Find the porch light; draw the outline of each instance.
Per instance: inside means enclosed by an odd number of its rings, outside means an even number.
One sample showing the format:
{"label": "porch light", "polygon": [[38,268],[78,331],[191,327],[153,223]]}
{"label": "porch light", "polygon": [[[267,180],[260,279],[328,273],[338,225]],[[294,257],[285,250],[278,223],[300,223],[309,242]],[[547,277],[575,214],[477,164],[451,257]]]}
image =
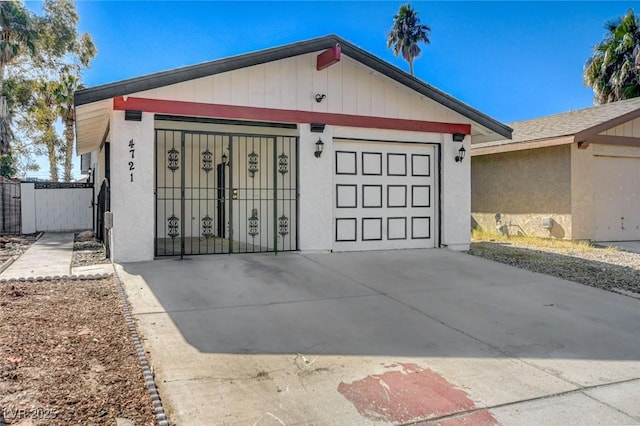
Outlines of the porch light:
{"label": "porch light", "polygon": [[221,161],[222,159],[222,165],[226,165],[228,161],[228,157],[226,153],[223,153],[222,156]]}
{"label": "porch light", "polygon": [[458,151],[458,155],[455,157],[455,161],[458,162],[462,162],[462,161],[465,156],[466,151],[463,145]]}
{"label": "porch light", "polygon": [[319,138],[315,145],[316,145],[316,149],[314,154],[316,158],[320,158],[324,148],[324,144],[320,138]]}

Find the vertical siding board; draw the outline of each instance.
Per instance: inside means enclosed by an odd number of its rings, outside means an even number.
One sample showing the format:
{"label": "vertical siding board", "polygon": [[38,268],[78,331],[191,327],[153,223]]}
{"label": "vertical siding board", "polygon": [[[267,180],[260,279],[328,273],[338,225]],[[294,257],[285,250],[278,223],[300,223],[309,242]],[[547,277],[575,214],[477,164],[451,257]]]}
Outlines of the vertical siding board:
{"label": "vertical siding board", "polygon": [[236,105],[249,105],[249,71],[245,68],[241,68],[243,69],[238,69],[231,72],[231,104]]}
{"label": "vertical siding board", "polygon": [[214,103],[219,104],[231,104],[231,73],[229,72],[214,75],[214,86],[215,90],[213,94],[213,99]]}
{"label": "vertical siding board", "polygon": [[265,107],[266,88],[265,83],[265,69],[264,65],[257,65],[248,68],[249,92],[249,105],[257,107]]}
{"label": "vertical siding board", "polygon": [[311,101],[312,97],[312,74],[311,76],[312,69],[315,70],[315,64],[312,58],[315,58],[310,55],[302,55],[296,58],[297,85],[296,102],[298,110],[309,111],[312,109]]}
{"label": "vertical siding board", "polygon": [[322,112],[329,112],[329,103],[327,98],[326,98],[320,102],[315,102],[315,94],[323,94],[327,95],[329,82],[328,78],[329,69],[336,65],[330,67],[323,70],[317,71],[314,66],[312,73],[313,84],[313,88],[312,101],[313,111]]}
{"label": "vertical siding board", "polygon": [[281,66],[282,61],[278,61],[264,64],[265,94],[265,107],[280,109],[283,108],[282,103],[282,82],[280,74]]}
{"label": "vertical siding board", "polygon": [[397,102],[398,112],[398,118],[403,119],[411,119],[412,113],[413,105],[409,96],[403,91],[397,90],[398,92]]}
{"label": "vertical siding board", "polygon": [[343,92],[342,101],[342,113],[347,114],[356,114],[357,109],[356,105],[357,97],[357,90],[356,85],[357,73],[355,65],[353,63],[345,61],[343,66],[342,85]]}
{"label": "vertical siding board", "polygon": [[378,74],[373,74],[372,77],[370,92],[371,90],[371,115],[379,117],[385,117],[385,81]]}
{"label": "vertical siding board", "polygon": [[280,61],[281,72],[280,74],[282,94],[282,109],[295,109],[297,104],[296,94],[296,90],[298,86],[298,79],[296,62],[295,58],[290,58]]}
{"label": "vertical siding board", "polygon": [[385,116],[389,118],[398,118],[399,112],[398,113],[397,96],[397,91],[396,84],[389,80],[387,80],[384,85],[385,97],[384,108],[385,106]]}
{"label": "vertical siding board", "polygon": [[327,95],[327,99],[326,99],[328,110],[333,113],[343,113],[343,73],[344,63],[342,61],[327,68],[327,78],[328,84]]}
{"label": "vertical siding board", "polygon": [[368,70],[358,65],[356,68],[356,114],[361,115],[371,115],[371,76]]}

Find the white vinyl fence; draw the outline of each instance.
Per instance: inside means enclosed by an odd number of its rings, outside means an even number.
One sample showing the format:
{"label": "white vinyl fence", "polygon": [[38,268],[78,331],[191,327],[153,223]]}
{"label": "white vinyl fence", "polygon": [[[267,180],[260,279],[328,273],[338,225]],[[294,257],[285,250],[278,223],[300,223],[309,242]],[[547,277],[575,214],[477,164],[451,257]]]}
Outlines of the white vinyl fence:
{"label": "white vinyl fence", "polygon": [[93,188],[91,184],[77,183],[22,183],[21,187],[22,215],[22,232],[26,234],[42,231],[52,232],[86,230],[93,228]]}

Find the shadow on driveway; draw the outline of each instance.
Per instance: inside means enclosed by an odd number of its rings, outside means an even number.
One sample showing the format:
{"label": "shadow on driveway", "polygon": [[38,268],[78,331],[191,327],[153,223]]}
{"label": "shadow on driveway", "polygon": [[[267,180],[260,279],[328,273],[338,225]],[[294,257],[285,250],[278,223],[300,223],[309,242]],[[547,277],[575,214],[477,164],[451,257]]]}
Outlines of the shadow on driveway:
{"label": "shadow on driveway", "polygon": [[640,302],[635,299],[447,250],[419,250],[346,253],[297,253],[194,257],[183,260],[164,260],[123,265],[128,274],[141,275],[186,340],[201,352],[236,354],[282,354],[309,353],[320,354],[422,357],[505,357],[606,360],[640,360]]}

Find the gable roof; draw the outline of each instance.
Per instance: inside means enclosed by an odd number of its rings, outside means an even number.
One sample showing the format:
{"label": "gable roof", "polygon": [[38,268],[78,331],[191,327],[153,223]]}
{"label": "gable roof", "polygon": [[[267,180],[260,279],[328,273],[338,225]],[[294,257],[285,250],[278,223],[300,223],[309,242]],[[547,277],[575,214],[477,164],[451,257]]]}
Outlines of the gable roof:
{"label": "gable roof", "polygon": [[485,148],[504,145],[515,145],[527,142],[556,139],[573,136],[570,142],[581,142],[592,136],[636,118],[640,117],[640,97],[624,100],[547,116],[535,119],[509,123],[513,130],[512,138],[494,141],[473,144],[473,149]]}
{"label": "gable roof", "polygon": [[238,69],[328,49],[339,43],[342,53],[353,59],[437,102],[505,138],[511,138],[511,128],[430,85],[335,35],[329,35],[322,37],[240,55],[134,78],[81,90],[75,93],[74,102],[76,106],[84,105],[134,93],[170,85]]}

